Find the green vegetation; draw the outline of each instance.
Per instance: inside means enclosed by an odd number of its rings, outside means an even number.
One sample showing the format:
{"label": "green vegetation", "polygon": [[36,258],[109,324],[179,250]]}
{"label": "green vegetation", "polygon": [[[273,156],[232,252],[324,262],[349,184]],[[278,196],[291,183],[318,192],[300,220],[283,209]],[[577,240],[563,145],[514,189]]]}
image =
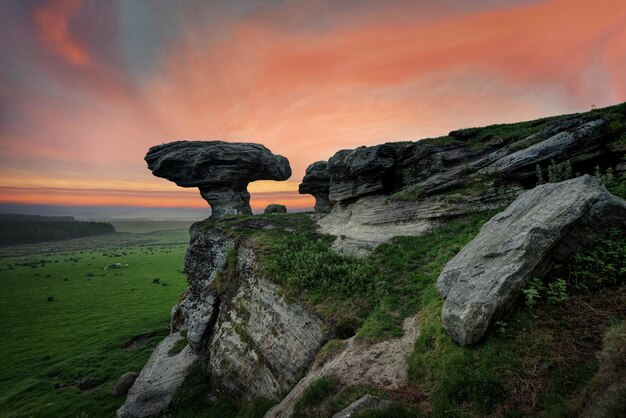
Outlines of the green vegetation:
{"label": "green vegetation", "polygon": [[[413,237],[398,237],[382,245],[367,258],[361,259],[338,255],[328,249],[332,239],[316,233],[310,220],[302,215],[291,215],[270,221],[262,217],[223,221],[219,226],[235,236],[246,237],[259,248],[264,271],[281,285],[286,296],[302,301],[335,324],[341,339],[353,335],[374,342],[402,335],[402,319],[419,312],[420,333],[410,360],[411,386],[424,392],[428,406],[423,410],[416,406],[417,412],[427,414],[461,416],[486,414],[520,416],[575,410],[580,407],[580,395],[597,370],[596,352],[600,349],[603,329],[608,325],[608,318],[623,318],[626,296],[623,287],[607,293],[591,293],[559,278],[536,283],[532,309],[521,308],[509,321],[498,321],[493,333],[478,347],[460,347],[449,338],[442,327],[440,314],[443,302],[436,291],[435,281],[446,262],[473,238],[485,221],[493,216],[493,212],[452,221],[424,235]],[[605,283],[619,283],[617,278],[623,276],[624,245],[613,235],[594,247],[599,249],[579,256],[578,264],[573,263],[570,271],[605,276]],[[315,384],[298,407],[300,416],[324,416],[349,404],[344,389],[327,379]],[[332,341],[323,349],[319,359],[323,361],[341,347],[341,341]],[[397,416],[411,416],[416,411],[395,405],[389,411],[399,411]],[[573,353],[568,351],[577,341],[590,339]],[[265,228],[268,222],[281,222],[283,228]]]}
{"label": "green vegetation", "polygon": [[586,252],[579,253],[575,255],[572,265],[572,277],[576,287],[580,287],[590,289],[597,289],[607,286],[623,284],[626,279],[626,233],[617,229],[613,229],[608,232],[606,236],[595,244],[594,248]]}
{"label": "green vegetation", "polygon": [[175,392],[170,406],[162,416],[167,417],[188,418],[201,416],[207,418],[261,418],[275,403],[265,398],[258,397],[249,402],[245,402],[224,396],[212,398],[208,396],[213,388],[210,376],[207,372],[207,365],[197,360],[191,367],[190,372],[182,386]]}
{"label": "green vegetation", "polygon": [[539,278],[534,277],[526,288],[523,289],[523,293],[525,297],[526,306],[531,309],[536,305],[539,299],[545,298],[549,304],[554,305],[568,300],[566,281],[560,278],[557,278],[546,286],[542,282]]}
{"label": "green vegetation", "polygon": [[[129,235],[120,234],[126,241],[110,241],[118,246],[100,248],[101,237],[80,239],[80,250],[76,250],[75,240],[33,245],[27,254],[8,248],[2,250],[6,256],[14,251],[21,256],[0,258],[0,316],[3,320],[3,331],[0,335],[0,381],[4,389],[0,395],[0,416],[22,417],[80,416],[85,412],[92,416],[111,417],[125,399],[111,395],[111,387],[124,372],[140,370],[154,348],[168,332],[169,312],[187,285],[181,270],[188,235],[186,231],[171,231],[166,234],[148,233],[131,240]],[[86,377],[92,377],[99,383],[95,388],[81,392],[74,384]],[[156,285],[151,281],[156,275],[167,281],[168,286]],[[104,270],[105,266],[117,263],[126,267]],[[143,333],[142,337],[125,348],[121,347]]]}
{"label": "green vegetation", "polygon": [[334,356],[334,354],[343,349],[345,345],[345,340],[331,339],[321,348],[316,357],[317,361],[322,364],[330,358]]}
{"label": "green vegetation", "polygon": [[177,341],[174,345],[168,352],[169,355],[174,355],[179,353],[183,351],[183,350],[188,344],[187,340],[185,339],[181,339]]}
{"label": "green vegetation", "polygon": [[[470,149],[478,149],[486,147],[493,141],[503,141],[509,144],[540,132],[551,124],[576,116],[576,114],[543,118],[535,120],[508,124],[501,124],[484,127],[463,129],[451,132],[448,137],[429,139],[425,140],[438,144],[457,143],[453,140],[465,142]],[[607,132],[613,139],[613,144],[620,144],[626,142],[626,102],[613,106],[591,110],[590,112],[578,114],[590,120],[601,117],[607,121],[606,128]]]}
{"label": "green vegetation", "polygon": [[410,186],[395,193],[389,197],[389,201],[393,202],[397,201],[401,201],[412,202],[417,201],[424,193],[424,188],[417,186]]}
{"label": "green vegetation", "polygon": [[342,386],[336,378],[329,376],[323,376],[310,384],[294,407],[293,418],[310,417],[330,417],[335,413],[343,409],[366,394],[371,394],[376,395],[382,398],[387,398],[387,395],[381,390],[374,388],[362,386]]}
{"label": "green vegetation", "polygon": [[[553,158],[545,171],[547,174],[547,181],[550,183],[556,183],[567,180],[572,178],[572,168],[570,163],[568,160],[561,163],[557,163]],[[544,170],[538,163],[535,168],[537,179],[537,185],[543,184],[545,183],[544,176]]]}

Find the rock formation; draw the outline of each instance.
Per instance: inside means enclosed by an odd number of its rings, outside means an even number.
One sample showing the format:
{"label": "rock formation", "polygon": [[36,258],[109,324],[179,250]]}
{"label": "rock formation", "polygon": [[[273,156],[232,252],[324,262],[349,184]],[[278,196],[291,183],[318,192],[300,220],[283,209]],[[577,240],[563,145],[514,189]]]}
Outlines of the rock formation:
{"label": "rock formation", "polygon": [[[257,397],[278,398],[292,388],[313,360],[320,347],[330,338],[330,330],[326,323],[299,304],[285,299],[277,286],[260,273],[254,251],[242,237],[236,238],[227,232],[214,226],[212,220],[194,223],[190,230],[191,239],[185,258],[185,271],[190,286],[172,310],[170,335],[158,346],[131,389],[126,402],[117,412],[120,417],[138,417],[156,414],[164,411],[170,402],[173,393],[183,382],[193,361],[197,359],[214,379],[220,392],[246,399]],[[170,350],[185,334],[188,344],[182,352],[172,355]],[[271,220],[261,218],[260,222],[250,221],[250,227],[271,226]]]}
{"label": "rock formation", "polygon": [[246,188],[250,182],[258,180],[287,180],[292,174],[287,158],[272,153],[262,145],[250,143],[234,143],[219,141],[178,141],[151,147],[145,157],[148,167],[155,176],[165,178],[182,187],[198,187],[201,195],[209,204],[212,210],[211,219],[217,219],[228,215],[251,214],[249,202],[250,196]]}
{"label": "rock formation", "polygon": [[323,213],[330,212],[331,208],[329,197],[329,188],[330,178],[328,168],[328,162],[324,161],[317,161],[307,167],[305,176],[303,178],[302,182],[299,186],[299,194],[310,194],[314,196],[316,200],[315,207],[314,206],[315,211]]}
{"label": "rock formation", "polygon": [[264,214],[281,214],[287,213],[287,209],[285,205],[279,204],[270,204],[264,209]]}
{"label": "rock formation", "polygon": [[504,211],[497,215],[484,225],[477,237],[448,262],[437,281],[438,292],[446,299],[442,312],[442,321],[449,335],[459,344],[466,345],[478,342],[492,324],[514,304],[532,277],[542,277],[551,267],[556,259],[563,261],[577,251],[590,246],[611,227],[618,227],[626,231],[626,202],[610,194],[597,178],[586,175],[567,181],[542,185],[523,193]]}
{"label": "rock formation", "polygon": [[[593,173],[596,165],[606,168],[620,169],[626,149],[619,142],[619,135],[611,133],[608,121],[598,114],[588,113],[532,122],[524,129],[511,125],[453,131],[447,137],[428,139],[416,142],[399,142],[339,151],[328,160],[329,198],[333,209],[329,215],[319,220],[321,232],[344,237],[335,243],[336,249],[362,255],[393,236],[419,234],[450,218],[495,208],[513,200],[521,191],[535,186],[537,164],[546,172],[549,164],[568,162],[572,168],[572,172]],[[511,129],[511,136],[506,136],[506,129]],[[518,132],[530,132],[523,136]]]}
{"label": "rock formation", "polygon": [[183,350],[175,354],[171,353],[175,346],[183,337],[178,333],[172,333],[161,342],[153,352],[129,391],[126,401],[117,411],[117,416],[121,418],[132,417],[147,417],[156,415],[162,412],[170,403],[174,392],[183,382],[190,367],[196,358],[191,346],[187,345]]}

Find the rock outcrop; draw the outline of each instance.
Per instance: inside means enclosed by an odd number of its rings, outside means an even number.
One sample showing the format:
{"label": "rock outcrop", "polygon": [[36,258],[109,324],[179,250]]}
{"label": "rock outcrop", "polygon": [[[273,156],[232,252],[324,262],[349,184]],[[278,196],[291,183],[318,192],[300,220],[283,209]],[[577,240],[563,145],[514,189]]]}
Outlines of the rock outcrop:
{"label": "rock outcrop", "polygon": [[[505,137],[507,127],[469,129],[451,132],[449,136],[415,142],[399,142],[339,151],[328,160],[330,214],[319,219],[322,232],[343,237],[334,246],[340,250],[363,255],[392,236],[418,234],[450,218],[492,209],[512,201],[524,189],[533,188],[537,181],[535,168],[539,165],[545,172],[552,161],[556,164],[569,162],[572,172],[593,173],[595,166],[618,169],[623,160],[626,148],[619,143],[619,136],[611,132],[608,122],[600,114],[589,113],[531,122],[526,129],[514,128],[510,137]],[[526,131],[532,132],[524,136],[518,134]],[[491,130],[498,134],[487,134]]]}
{"label": "rock outcrop", "polygon": [[371,386],[386,390],[396,390],[406,385],[408,381],[408,363],[407,358],[412,351],[419,331],[416,317],[409,317],[404,320],[403,327],[404,333],[402,337],[371,344],[361,339],[354,337],[347,339],[342,349],[335,353],[333,357],[322,363],[316,362],[306,374],[278,405],[274,406],[265,416],[265,418],[287,418],[293,415],[295,405],[302,396],[311,383],[324,376],[335,376],[343,385],[354,385]]}
{"label": "rock outcrop", "polygon": [[161,342],[153,352],[129,391],[126,401],[117,411],[117,416],[121,418],[130,417],[147,417],[156,415],[162,412],[170,403],[174,392],[183,382],[191,366],[197,357],[189,344],[178,353],[172,353],[173,348],[184,338],[178,333],[172,333]]}
{"label": "rock outcrop", "polygon": [[[171,400],[172,394],[182,383],[192,362],[196,360],[212,377],[217,391],[244,399],[259,397],[278,399],[295,385],[315,357],[319,349],[331,336],[331,329],[323,320],[306,310],[301,304],[285,299],[278,286],[266,278],[259,267],[255,253],[244,237],[237,237],[210,221],[202,221],[192,225],[190,231],[191,239],[185,258],[185,271],[190,286],[172,311],[170,335],[158,346],[131,389],[126,402],[118,412],[118,416],[147,416],[164,412]],[[274,228],[270,219],[252,220],[245,224],[252,228]],[[188,344],[182,352],[172,355],[170,350],[185,334]]]}
{"label": "rock outcrop", "polygon": [[438,291],[445,299],[442,315],[443,324],[450,336],[460,344],[465,345],[477,343],[493,323],[513,306],[524,288],[534,276],[541,277],[557,262],[566,260],[573,253],[591,245],[610,228],[616,227],[626,230],[626,203],[608,192],[599,180],[588,175],[566,181],[542,185],[523,193],[504,211],[497,215],[484,225],[477,237],[459,252],[445,267],[437,281]]}
{"label": "rock outcrop", "polygon": [[212,208],[211,218],[216,219],[230,215],[251,214],[247,186],[250,182],[258,180],[286,180],[292,175],[288,160],[284,157],[272,154],[267,148],[259,144],[247,143],[235,143],[219,141],[178,141],[151,147],[145,157],[148,167],[155,176],[165,178],[182,187],[198,187],[201,195]]}
{"label": "rock outcrop", "polygon": [[314,196],[316,200],[314,209],[317,212],[323,213],[330,212],[331,208],[331,204],[329,198],[329,193],[330,177],[328,167],[328,162],[324,161],[317,161],[307,167],[305,176],[303,178],[302,182],[299,186],[299,194],[310,194]]}

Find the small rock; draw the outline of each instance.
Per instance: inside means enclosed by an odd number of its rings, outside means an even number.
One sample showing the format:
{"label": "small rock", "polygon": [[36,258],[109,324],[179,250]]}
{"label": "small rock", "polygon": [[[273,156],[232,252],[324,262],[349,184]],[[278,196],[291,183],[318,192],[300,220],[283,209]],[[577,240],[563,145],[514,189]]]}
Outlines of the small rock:
{"label": "small rock", "polygon": [[368,409],[382,409],[386,407],[391,404],[391,401],[382,399],[376,396],[369,394],[367,394],[355,401],[347,407],[339,412],[334,414],[332,418],[348,418],[361,411]]}
{"label": "small rock", "polygon": [[265,208],[264,213],[265,214],[280,214],[287,213],[287,209],[285,205],[277,204],[270,204]]}
{"label": "small rock", "polygon": [[122,396],[126,395],[138,376],[138,373],[134,372],[127,372],[120,377],[112,389],[112,394],[116,396]]}
{"label": "small rock", "polygon": [[76,383],[75,386],[82,391],[85,391],[93,388],[99,385],[100,384],[98,380],[92,377],[88,376],[81,380]]}

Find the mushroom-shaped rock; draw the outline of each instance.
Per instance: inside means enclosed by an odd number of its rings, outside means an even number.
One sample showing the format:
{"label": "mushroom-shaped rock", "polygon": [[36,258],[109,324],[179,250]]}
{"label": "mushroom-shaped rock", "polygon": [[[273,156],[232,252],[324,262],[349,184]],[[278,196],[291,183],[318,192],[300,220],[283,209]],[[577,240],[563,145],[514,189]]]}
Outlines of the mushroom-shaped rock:
{"label": "mushroom-shaped rock", "polygon": [[209,204],[212,210],[211,219],[218,219],[229,215],[252,214],[249,202],[250,196],[247,190],[248,183],[259,180],[286,180],[292,175],[289,161],[283,156],[275,155],[263,145],[251,143],[235,143],[220,141],[176,141],[151,147],[145,157],[148,167],[155,176],[165,178],[182,187],[198,187],[201,195]]}
{"label": "mushroom-shaped rock", "polygon": [[328,167],[328,162],[324,161],[317,161],[307,167],[306,172],[301,184],[299,186],[299,194],[310,194],[314,196],[316,200],[315,207],[315,212],[330,212],[331,206],[329,198],[330,177]]}

